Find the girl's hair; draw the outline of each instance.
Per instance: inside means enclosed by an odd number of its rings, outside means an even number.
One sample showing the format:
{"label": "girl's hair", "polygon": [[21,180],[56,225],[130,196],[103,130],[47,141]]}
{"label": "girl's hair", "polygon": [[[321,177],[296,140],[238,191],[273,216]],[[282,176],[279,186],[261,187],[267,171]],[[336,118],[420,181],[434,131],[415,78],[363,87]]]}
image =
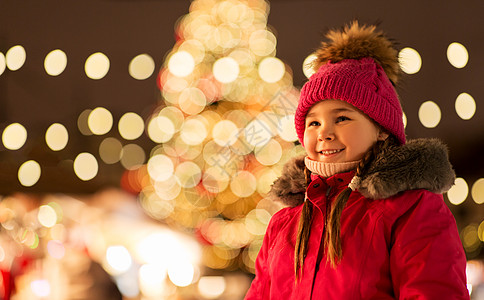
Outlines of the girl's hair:
{"label": "girl's hair", "polygon": [[[325,228],[324,247],[326,251],[327,260],[334,269],[342,257],[342,250],[340,233],[341,225],[341,215],[343,210],[352,191],[351,188],[348,187],[339,193],[331,208],[330,213],[326,212],[327,224],[325,224]],[[303,205],[298,228],[298,233],[295,246],[294,264],[296,280],[302,275],[304,260],[308,250],[308,244],[312,219],[313,204],[306,198]],[[399,144],[398,140],[391,134],[385,141],[377,141],[373,147],[368,151],[357,167],[355,176],[361,177],[365,175],[371,163],[379,153],[383,152],[391,147]],[[305,174],[307,185],[311,182],[310,171],[305,167]]]}

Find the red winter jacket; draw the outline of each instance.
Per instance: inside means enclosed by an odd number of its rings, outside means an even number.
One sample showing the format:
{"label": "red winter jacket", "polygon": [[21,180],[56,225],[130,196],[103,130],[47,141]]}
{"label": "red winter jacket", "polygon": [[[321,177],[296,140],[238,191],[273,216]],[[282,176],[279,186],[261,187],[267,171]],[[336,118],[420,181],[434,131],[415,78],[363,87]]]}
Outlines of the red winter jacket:
{"label": "red winter jacket", "polygon": [[[443,201],[442,195],[422,189],[411,189],[423,181],[430,182],[426,176],[414,175],[416,183],[410,183],[409,189],[379,200],[373,200],[369,197],[379,198],[380,193],[393,193],[398,190],[388,186],[398,183],[399,177],[383,178],[379,173],[378,180],[363,178],[360,189],[367,197],[358,191],[352,192],[341,217],[341,237],[343,253],[339,264],[335,270],[327,263],[323,242],[326,207],[346,187],[355,173],[349,172],[336,175],[327,179],[315,175],[307,190],[307,197],[314,205],[312,222],[307,255],[301,280],[295,285],[294,268],[294,248],[302,205],[282,209],[273,216],[267,230],[256,264],[256,276],[247,294],[246,299],[440,299],[469,299],[465,275],[466,260],[453,216]],[[448,189],[448,183],[436,187],[434,183],[430,185],[431,190]],[[435,178],[440,169],[431,168],[428,176]],[[402,174],[415,171],[411,168],[405,171],[400,170]],[[386,186],[385,191],[374,187],[379,185]],[[294,174],[286,174],[290,180],[294,180]],[[415,167],[422,171],[417,158]],[[286,187],[287,195],[294,194]],[[289,182],[278,182],[287,187]],[[386,171],[391,168],[385,161]],[[277,180],[273,188],[278,186]]]}

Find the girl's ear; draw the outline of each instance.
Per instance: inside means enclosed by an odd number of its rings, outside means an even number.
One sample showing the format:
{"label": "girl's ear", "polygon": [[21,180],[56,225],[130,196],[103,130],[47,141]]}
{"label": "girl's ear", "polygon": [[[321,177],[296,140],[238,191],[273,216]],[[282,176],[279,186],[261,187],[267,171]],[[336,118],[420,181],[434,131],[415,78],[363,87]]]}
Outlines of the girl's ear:
{"label": "girl's ear", "polygon": [[389,137],[389,133],[383,130],[380,130],[380,132],[377,138],[378,141],[384,141]]}

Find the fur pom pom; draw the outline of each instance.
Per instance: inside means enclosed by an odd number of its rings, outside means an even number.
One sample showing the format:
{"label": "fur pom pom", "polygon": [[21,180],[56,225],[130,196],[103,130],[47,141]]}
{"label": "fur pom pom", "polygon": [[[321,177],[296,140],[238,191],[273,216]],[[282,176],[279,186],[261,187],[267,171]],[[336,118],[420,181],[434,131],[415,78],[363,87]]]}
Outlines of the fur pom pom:
{"label": "fur pom pom", "polygon": [[375,25],[359,25],[358,21],[354,21],[344,27],[340,30],[331,30],[325,35],[329,42],[322,42],[320,48],[314,53],[317,57],[313,64],[313,69],[316,71],[323,65],[330,61],[335,63],[345,59],[359,59],[365,57],[371,57],[382,67],[390,80],[396,85],[401,72],[398,60],[398,52],[394,47],[394,43],[384,36],[383,32],[377,30]]}

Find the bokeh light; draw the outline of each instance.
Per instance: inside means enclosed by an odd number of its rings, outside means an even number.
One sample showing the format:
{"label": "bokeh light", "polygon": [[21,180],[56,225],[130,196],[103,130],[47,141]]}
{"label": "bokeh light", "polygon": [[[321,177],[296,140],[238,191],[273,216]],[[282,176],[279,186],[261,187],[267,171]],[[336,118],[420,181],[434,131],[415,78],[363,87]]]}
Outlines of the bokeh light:
{"label": "bokeh light", "polygon": [[48,297],[51,293],[51,287],[49,281],[45,279],[40,279],[36,280],[33,280],[30,284],[31,289],[35,296],[42,298],[44,298]]}
{"label": "bokeh light", "polygon": [[251,173],[247,171],[239,171],[231,181],[230,186],[232,192],[239,197],[248,197],[254,193],[256,189],[257,183],[255,176]]}
{"label": "bokeh light", "polygon": [[41,168],[39,164],[35,161],[34,160],[31,160],[24,162],[20,167],[18,171],[18,178],[20,183],[24,186],[28,187],[32,186],[36,184],[40,178],[41,174]]}
{"label": "bokeh light", "polygon": [[168,68],[170,72],[174,75],[178,77],[185,77],[189,75],[193,72],[195,65],[194,59],[191,54],[185,51],[180,51],[171,55],[168,61]]}
{"label": "bokeh light", "polygon": [[460,93],[456,99],[455,104],[455,109],[460,118],[464,120],[468,120],[472,118],[474,115],[476,111],[476,103],[473,97],[467,93]]}
{"label": "bokeh light", "polygon": [[408,74],[414,74],[420,71],[422,64],[422,60],[420,54],[415,49],[408,47],[402,49],[399,53],[398,58],[400,66],[403,72],[407,73]]}
{"label": "bokeh light", "polygon": [[106,260],[110,267],[111,267],[111,271],[114,271],[114,274],[120,274],[128,271],[132,264],[132,259],[130,254],[128,250],[124,246],[118,245],[109,246],[106,251]]}
{"label": "bokeh light", "polygon": [[178,181],[183,188],[191,188],[197,186],[201,179],[201,170],[199,166],[193,162],[187,161],[178,165],[175,171],[175,175],[178,179]]}
{"label": "bokeh light", "polygon": [[226,284],[224,276],[202,276],[198,282],[198,290],[202,296],[206,299],[216,299],[221,296],[224,292],[226,288]]}
{"label": "bokeh light", "polygon": [[12,123],[5,128],[2,135],[2,140],[4,147],[10,150],[17,150],[21,148],[25,143],[27,139],[27,131],[24,126],[18,123]]}
{"label": "bokeh light", "polygon": [[64,125],[63,125],[59,123],[53,123],[47,130],[45,136],[46,143],[51,150],[55,151],[59,151],[65,148],[68,142],[69,137],[68,132]]}
{"label": "bokeh light", "polygon": [[213,128],[212,133],[213,141],[219,145],[223,147],[225,146],[229,146],[233,145],[236,141],[238,137],[239,130],[233,122],[229,120],[222,120],[217,122]]}
{"label": "bokeh light", "polygon": [[110,62],[108,57],[104,53],[99,52],[92,54],[86,59],[85,66],[85,72],[88,77],[92,79],[97,80],[104,78],[108,72],[110,67]]}
{"label": "bokeh light", "polygon": [[189,115],[197,115],[203,111],[207,103],[206,98],[204,94],[200,89],[196,88],[187,88],[182,91],[179,97],[178,102],[180,109],[184,112]]}
{"label": "bokeh light", "polygon": [[20,45],[16,45],[16,46],[11,47],[7,52],[5,56],[6,62],[6,66],[7,66],[9,70],[14,71],[19,70],[24,64],[26,60],[26,52],[24,48]]}
{"label": "bokeh light", "polygon": [[237,79],[239,74],[240,70],[238,63],[233,58],[229,57],[224,57],[217,60],[213,65],[213,74],[216,80],[222,83],[228,83],[232,82]]}
{"label": "bokeh light", "polygon": [[123,147],[121,153],[121,163],[125,169],[131,170],[139,167],[144,163],[146,159],[146,155],[144,149],[140,146],[136,144],[128,144]]}
{"label": "bokeh light", "polygon": [[168,142],[172,138],[175,133],[175,127],[172,121],[168,118],[164,116],[156,116],[150,120],[147,130],[148,135],[151,140],[157,143],[163,143]]}
{"label": "bokeh light", "polygon": [[479,204],[483,204],[484,202],[484,178],[480,178],[473,184],[471,192],[472,197],[475,203]]}
{"label": "bokeh light", "polygon": [[464,179],[459,177],[455,179],[455,183],[454,184],[449,190],[447,193],[448,198],[451,203],[455,205],[459,205],[465,201],[467,197],[469,192],[469,188],[467,183]]}
{"label": "bokeh light", "polygon": [[48,228],[52,228],[57,222],[57,214],[53,207],[49,205],[42,205],[39,207],[38,216],[38,220],[41,225]]}
{"label": "bokeh light", "polygon": [[87,123],[91,132],[96,135],[102,135],[108,133],[111,129],[113,125],[113,118],[111,113],[105,108],[101,107],[97,107],[90,112],[87,121]]}
{"label": "bokeh light", "polygon": [[469,58],[469,55],[467,50],[465,46],[457,42],[453,42],[448,46],[447,51],[447,57],[450,64],[456,68],[462,68],[466,66],[468,62]]}
{"label": "bokeh light", "polygon": [[120,119],[118,125],[118,129],[122,137],[127,140],[134,140],[141,136],[144,130],[144,122],[142,118],[137,114],[132,112],[128,112],[123,115]]}
{"label": "bokeh light", "polygon": [[87,181],[93,179],[97,175],[98,171],[98,164],[96,158],[92,154],[85,152],[81,153],[75,158],[73,166],[75,174],[83,181]]}
{"label": "bokeh light", "polygon": [[197,145],[203,142],[207,136],[207,130],[204,123],[196,118],[186,120],[181,129],[180,136],[184,143],[188,145]]}
{"label": "bokeh light", "polygon": [[123,146],[121,142],[115,138],[111,137],[109,137],[105,139],[100,143],[99,150],[100,158],[107,164],[112,164],[116,163],[120,161],[122,152]]}
{"label": "bokeh light", "polygon": [[164,181],[170,178],[174,173],[174,165],[171,159],[165,155],[160,154],[153,156],[149,159],[147,164],[148,172],[151,178],[156,181]]}
{"label": "bokeh light", "polygon": [[195,270],[192,264],[188,262],[179,262],[176,264],[172,264],[168,269],[168,275],[170,280],[177,286],[182,287],[187,286],[191,284],[194,277],[195,271]]}
{"label": "bokeh light", "polygon": [[0,54],[0,75],[2,75],[6,68],[6,61],[5,56],[1,51]]}
{"label": "bokeh light", "polygon": [[130,75],[135,79],[140,80],[144,80],[149,78],[153,73],[155,69],[155,63],[153,59],[150,55],[146,54],[140,54],[132,59],[129,65],[128,70]]}
{"label": "bokeh light", "polygon": [[61,74],[65,69],[67,65],[67,55],[62,50],[58,49],[50,51],[45,58],[44,63],[44,67],[46,71],[47,74],[53,76],[57,76]]}
{"label": "bokeh light", "polygon": [[422,123],[422,125],[428,128],[434,128],[440,123],[441,117],[441,111],[439,107],[435,102],[431,101],[426,101],[420,106],[418,114],[420,122]]}
{"label": "bokeh light", "polygon": [[274,83],[282,79],[285,73],[285,66],[283,62],[279,59],[274,57],[265,57],[260,63],[258,69],[258,73],[261,79],[266,82],[270,83]]}
{"label": "bokeh light", "polygon": [[313,68],[313,64],[317,57],[315,54],[311,54],[307,56],[303,62],[302,69],[305,76],[309,79],[315,72]]}
{"label": "bokeh light", "polygon": [[91,130],[89,129],[88,120],[90,114],[92,110],[91,109],[87,109],[85,110],[84,110],[80,113],[78,118],[77,123],[78,128],[82,135],[89,136],[93,134]]}
{"label": "bokeh light", "polygon": [[280,144],[280,143],[273,139],[272,138],[269,142],[261,147],[256,147],[254,151],[255,155],[255,157],[259,163],[266,166],[270,166],[275,164],[280,161],[280,160],[282,156],[282,148]]}

